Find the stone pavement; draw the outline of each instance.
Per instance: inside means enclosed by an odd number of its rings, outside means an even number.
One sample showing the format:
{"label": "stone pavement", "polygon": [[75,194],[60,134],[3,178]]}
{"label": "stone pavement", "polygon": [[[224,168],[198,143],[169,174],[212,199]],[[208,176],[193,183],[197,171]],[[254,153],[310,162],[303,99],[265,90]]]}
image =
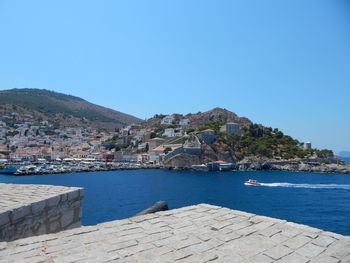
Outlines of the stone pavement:
{"label": "stone pavement", "polygon": [[94,226],[87,226],[64,231],[57,233],[21,239],[16,241],[0,243],[0,262],[31,262],[35,263],[40,262],[62,263],[71,262],[150,262],[154,263],[179,262],[244,262],[248,263],[283,262],[313,262],[317,263],[350,262],[350,237],[324,231],[318,229],[281,220],[205,204],[192,206],[99,224]]}

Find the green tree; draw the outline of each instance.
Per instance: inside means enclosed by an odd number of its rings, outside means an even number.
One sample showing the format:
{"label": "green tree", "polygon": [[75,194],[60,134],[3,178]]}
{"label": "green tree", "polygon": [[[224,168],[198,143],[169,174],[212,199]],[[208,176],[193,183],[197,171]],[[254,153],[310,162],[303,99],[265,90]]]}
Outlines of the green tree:
{"label": "green tree", "polygon": [[166,147],[163,152],[166,154],[171,151],[172,151],[172,148],[168,147]]}

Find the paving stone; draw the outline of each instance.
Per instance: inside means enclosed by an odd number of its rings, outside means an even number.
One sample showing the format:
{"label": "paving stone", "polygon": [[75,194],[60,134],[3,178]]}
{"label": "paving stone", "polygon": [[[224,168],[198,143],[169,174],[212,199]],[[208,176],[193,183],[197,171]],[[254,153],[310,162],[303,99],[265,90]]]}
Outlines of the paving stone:
{"label": "paving stone", "polygon": [[247,227],[251,225],[252,225],[252,223],[248,221],[242,221],[242,222],[235,224],[230,225],[228,228],[234,231],[242,229]]}
{"label": "paving stone", "polygon": [[218,255],[214,253],[202,253],[200,254],[192,255],[189,257],[182,260],[177,261],[180,262],[190,262],[190,263],[194,262],[203,263],[215,261],[217,258],[218,260]]}
{"label": "paving stone", "polygon": [[183,240],[171,245],[172,246],[176,249],[178,250],[184,248],[189,247],[193,245],[201,243],[201,240],[196,238],[188,238],[190,239]]}
{"label": "paving stone", "polygon": [[282,230],[281,229],[274,226],[267,228],[261,231],[259,231],[259,234],[267,237],[271,237],[276,234],[282,232]]}
{"label": "paving stone", "polygon": [[168,257],[173,260],[176,261],[178,260],[187,258],[193,254],[188,250],[182,249],[183,250],[179,250],[172,252],[170,252]]}
{"label": "paving stone", "polygon": [[242,236],[246,236],[250,235],[255,232],[257,232],[257,229],[253,226],[255,225],[251,226],[241,229],[237,230],[236,233]]}
{"label": "paving stone", "polygon": [[333,238],[328,236],[319,236],[313,240],[312,243],[319,246],[323,247],[327,247],[335,241],[337,240]]}
{"label": "paving stone", "polygon": [[217,259],[212,262],[219,263],[237,263],[244,262],[245,260],[245,259],[236,253],[235,253],[232,251],[216,251],[214,252],[218,255],[218,259]]}
{"label": "paving stone", "polygon": [[269,239],[264,238],[261,236],[257,235],[251,235],[247,237],[241,237],[243,238],[239,239],[240,241],[245,243],[249,245],[250,246],[257,246],[260,248],[257,250],[266,250],[275,247],[276,245],[274,242]]}
{"label": "paving stone", "polygon": [[278,244],[280,244],[284,242],[289,239],[291,238],[284,236],[286,235],[280,235],[282,234],[278,233],[270,237],[269,237],[268,241],[269,240],[277,245]]}
{"label": "paving stone", "polygon": [[326,249],[315,245],[311,243],[309,243],[295,251],[301,255],[309,258],[313,258],[320,254],[321,253]]}
{"label": "paving stone", "polygon": [[350,245],[349,245],[346,243],[339,241],[335,241],[328,247],[325,253],[331,256],[338,258],[342,258],[348,255],[350,255]]}
{"label": "paving stone", "polygon": [[265,255],[273,259],[273,260],[277,260],[280,259],[293,252],[294,251],[287,247],[282,245],[278,245],[278,246],[272,248],[266,251],[264,251],[264,255]]}
{"label": "paving stone", "polygon": [[241,256],[243,258],[250,258],[256,255],[261,253],[266,248],[261,247],[259,243],[257,243],[249,245],[243,242],[242,241],[241,239],[237,239],[232,241],[224,247],[227,248],[222,250],[227,252],[232,251]]}
{"label": "paving stone", "polygon": [[309,237],[313,239],[317,238],[319,235],[313,232],[310,232],[306,231],[301,234],[304,236]]}
{"label": "paving stone", "polygon": [[252,221],[251,219],[248,221],[256,223],[254,224],[254,228],[259,231],[262,230],[263,230],[274,225],[275,225],[275,223],[267,221],[263,222],[265,221],[261,221],[257,223],[254,221]]}
{"label": "paving stone", "polygon": [[276,262],[280,263],[305,263],[309,262],[309,259],[300,255],[296,253],[293,253],[286,256],[281,258],[281,259]]}
{"label": "paving stone", "polygon": [[211,239],[212,237],[212,233],[202,233],[196,236],[203,241],[207,241]]}
{"label": "paving stone", "polygon": [[237,239],[241,237],[241,234],[239,233],[233,232],[231,233],[230,233],[218,236],[217,238],[221,240],[221,241],[228,242],[232,240],[233,240]]}
{"label": "paving stone", "polygon": [[301,235],[294,237],[284,242],[283,241],[283,246],[284,245],[290,248],[295,250],[303,246],[312,240],[311,238],[304,236]]}
{"label": "paving stone", "polygon": [[[340,262],[340,260],[334,257],[328,255],[324,253],[323,253],[319,255],[310,261],[312,262],[310,263],[336,263]],[[348,261],[345,260],[345,257],[342,262],[350,262],[350,260]]]}
{"label": "paving stone", "polygon": [[295,228],[288,226],[281,226],[281,234],[291,238],[296,236],[302,233],[303,231],[301,229]]}
{"label": "paving stone", "polygon": [[274,261],[270,258],[262,254],[259,254],[255,256],[243,261],[245,263],[270,263]]}
{"label": "paving stone", "polygon": [[346,256],[341,258],[341,262],[344,262],[349,263],[350,261],[350,254]]}

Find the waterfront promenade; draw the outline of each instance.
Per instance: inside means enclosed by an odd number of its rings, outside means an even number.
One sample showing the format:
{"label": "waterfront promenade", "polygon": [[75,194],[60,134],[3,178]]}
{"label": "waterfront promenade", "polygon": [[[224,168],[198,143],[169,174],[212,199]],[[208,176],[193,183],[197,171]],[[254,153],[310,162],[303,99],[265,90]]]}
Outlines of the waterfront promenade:
{"label": "waterfront promenade", "polygon": [[64,231],[58,233],[27,238],[11,242],[0,243],[0,262],[48,262],[55,263],[78,262],[171,262],[282,262],[328,262],[350,262],[350,237],[323,231],[318,229],[281,220],[205,204],[201,204],[192,206],[99,224],[94,226],[87,226]]}

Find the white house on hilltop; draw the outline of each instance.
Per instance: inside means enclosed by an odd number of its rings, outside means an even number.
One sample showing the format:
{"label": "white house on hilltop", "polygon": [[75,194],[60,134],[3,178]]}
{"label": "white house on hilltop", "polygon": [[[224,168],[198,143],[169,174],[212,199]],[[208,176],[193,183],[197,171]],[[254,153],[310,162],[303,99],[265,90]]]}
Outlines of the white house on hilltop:
{"label": "white house on hilltop", "polygon": [[172,128],[169,128],[165,129],[165,130],[163,134],[163,136],[172,137],[177,136],[175,134],[175,130]]}
{"label": "white house on hilltop", "polygon": [[164,117],[161,122],[162,125],[165,125],[172,124],[175,119],[174,116],[170,115],[169,115],[165,117]]}

